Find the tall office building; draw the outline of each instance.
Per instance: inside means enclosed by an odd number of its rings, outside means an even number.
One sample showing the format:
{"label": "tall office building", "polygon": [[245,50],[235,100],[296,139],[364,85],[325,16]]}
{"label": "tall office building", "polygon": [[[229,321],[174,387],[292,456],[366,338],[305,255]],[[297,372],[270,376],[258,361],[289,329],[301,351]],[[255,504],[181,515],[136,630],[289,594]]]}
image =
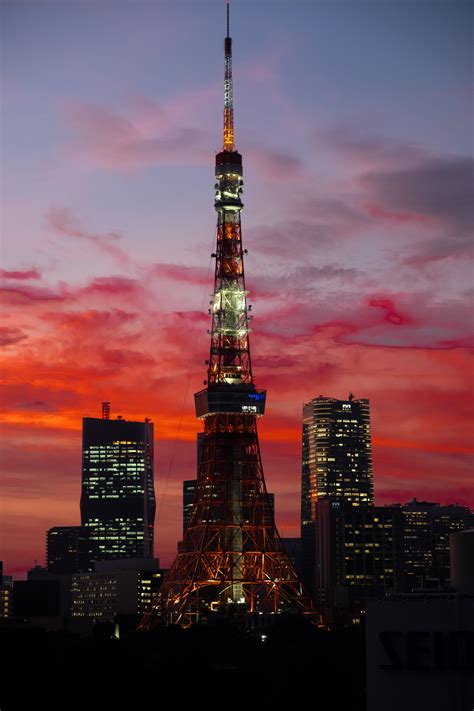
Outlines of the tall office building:
{"label": "tall office building", "polygon": [[143,422],[127,421],[123,418],[109,419],[108,403],[103,403],[103,418],[83,418],[83,448],[81,514],[81,525],[87,529],[90,543],[92,560],[153,557],[155,502],[153,474],[153,424],[147,419]]}

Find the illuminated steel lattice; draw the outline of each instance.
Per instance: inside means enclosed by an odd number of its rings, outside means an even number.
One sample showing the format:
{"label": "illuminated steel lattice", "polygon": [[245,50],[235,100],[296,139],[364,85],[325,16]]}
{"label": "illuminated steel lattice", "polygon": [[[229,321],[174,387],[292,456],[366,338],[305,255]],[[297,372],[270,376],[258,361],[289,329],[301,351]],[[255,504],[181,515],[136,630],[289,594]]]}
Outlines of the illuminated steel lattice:
{"label": "illuminated steel lattice", "polygon": [[156,599],[141,622],[142,630],[151,627],[158,620],[161,607],[166,622],[187,626],[214,612],[277,613],[290,609],[312,614],[310,601],[304,594],[297,574],[284,549],[275,525],[263,474],[257,430],[257,418],[264,414],[266,393],[256,389],[252,375],[249,341],[249,311],[245,281],[241,229],[242,157],[234,148],[231,59],[231,38],[225,39],[225,81],[224,148],[216,157],[215,208],[217,212],[217,240],[214,291],[209,310],[212,319],[210,353],[206,388],[195,395],[196,413],[205,423],[195,499],[187,528],[176,558]]}

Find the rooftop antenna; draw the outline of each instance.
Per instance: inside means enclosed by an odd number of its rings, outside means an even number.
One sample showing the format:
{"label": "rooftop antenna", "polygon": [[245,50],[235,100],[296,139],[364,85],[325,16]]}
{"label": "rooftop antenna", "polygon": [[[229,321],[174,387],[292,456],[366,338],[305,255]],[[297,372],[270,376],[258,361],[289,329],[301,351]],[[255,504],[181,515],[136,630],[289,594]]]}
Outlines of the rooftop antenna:
{"label": "rooftop antenna", "polygon": [[229,38],[230,37],[229,26],[230,5],[230,2],[228,2],[226,3],[227,7],[227,38]]}
{"label": "rooftop antenna", "polygon": [[106,420],[110,419],[110,402],[108,401],[103,401],[102,404],[102,419],[106,419]]}

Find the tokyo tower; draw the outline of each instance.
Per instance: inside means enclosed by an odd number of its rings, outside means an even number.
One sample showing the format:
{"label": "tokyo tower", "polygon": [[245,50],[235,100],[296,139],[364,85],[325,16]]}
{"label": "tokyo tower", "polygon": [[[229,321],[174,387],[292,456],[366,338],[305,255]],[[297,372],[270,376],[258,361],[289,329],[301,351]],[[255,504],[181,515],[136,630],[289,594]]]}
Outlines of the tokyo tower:
{"label": "tokyo tower", "polygon": [[283,547],[268,499],[261,460],[257,429],[257,419],[265,413],[266,391],[255,388],[252,372],[249,339],[250,308],[247,304],[241,227],[242,195],[242,155],[235,149],[232,68],[232,40],[229,34],[229,4],[227,4],[227,35],[224,42],[225,58],[223,148],[215,157],[215,207],[217,214],[217,229],[214,290],[209,311],[211,315],[210,350],[205,388],[195,395],[196,414],[204,423],[204,437],[198,469],[196,495],[188,526],[174,562],[156,598],[140,624],[140,629],[148,629],[160,618],[168,624],[177,624],[186,627],[211,614],[281,613],[289,610],[312,614],[311,603],[304,593],[296,572]]}

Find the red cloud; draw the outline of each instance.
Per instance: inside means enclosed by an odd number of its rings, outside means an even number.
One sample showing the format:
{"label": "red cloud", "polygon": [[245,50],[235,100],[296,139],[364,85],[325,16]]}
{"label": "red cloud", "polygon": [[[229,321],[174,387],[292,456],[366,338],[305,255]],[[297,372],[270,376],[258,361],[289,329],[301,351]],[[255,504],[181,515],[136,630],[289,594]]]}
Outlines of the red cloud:
{"label": "red cloud", "polygon": [[0,269],[0,277],[2,278],[18,280],[22,280],[41,279],[41,272],[36,268],[32,268],[27,270],[10,270]]}
{"label": "red cloud", "polygon": [[395,325],[400,325],[411,322],[408,318],[402,316],[395,311],[395,307],[392,301],[388,299],[369,299],[369,305],[372,306],[379,307],[386,311],[386,314],[383,319]]}
{"label": "red cloud", "polygon": [[40,287],[24,285],[24,286],[6,287],[0,288],[0,293],[2,293],[4,302],[12,304],[19,304],[31,301],[44,302],[57,301],[61,301],[67,298],[66,292],[61,288],[55,291],[47,287]]}
{"label": "red cloud", "polygon": [[139,286],[137,281],[129,278],[116,276],[118,277],[105,277],[97,278],[91,281],[88,286],[83,289],[82,293],[98,292],[116,295],[119,294],[129,294],[135,291]]}
{"label": "red cloud", "polygon": [[[195,473],[195,433],[201,428],[193,413],[192,391],[200,388],[206,367],[200,361],[200,348],[192,355],[193,339],[198,336],[207,352],[206,315],[199,312],[176,312],[143,333],[142,328],[148,317],[138,310],[134,313],[102,310],[51,315],[45,323],[49,330],[46,338],[24,350],[20,341],[14,357],[7,361],[6,378],[9,383],[25,381],[33,371],[38,384],[34,389],[11,391],[8,416],[10,420],[7,440],[14,448],[28,436],[29,447],[23,447],[25,462],[10,459],[9,511],[24,516],[35,509],[42,513],[24,539],[7,552],[7,565],[13,569],[15,561],[25,561],[25,551],[41,560],[41,542],[47,526],[77,522],[80,481],[80,429],[82,416],[99,414],[101,399],[112,400],[112,409],[130,419],[154,418],[156,431],[156,463],[158,502],[165,502],[157,522],[158,554],[172,559],[181,526],[181,480]],[[259,330],[253,371],[260,387],[270,386],[267,413],[260,425],[262,450],[268,488],[276,494],[277,518],[285,533],[297,533],[300,478],[301,404],[320,393],[341,397],[347,396],[348,389],[371,399],[374,434],[375,486],[378,499],[388,503],[395,498],[408,499],[415,495],[440,494],[449,467],[451,486],[444,498],[460,498],[455,491],[466,488],[469,466],[464,453],[469,416],[462,388],[468,353],[461,349],[438,351],[384,348],[359,344],[341,345],[335,338],[341,331],[319,328],[309,336],[283,341],[280,332],[265,336]],[[31,470],[39,451],[30,445],[32,440],[45,447],[55,440],[68,442],[62,461],[43,456],[50,468],[31,497],[22,498],[25,472]],[[68,504],[60,521],[48,503],[52,491]],[[171,495],[162,498],[163,475],[169,471]],[[380,299],[379,307],[387,311],[394,306],[391,299]],[[450,412],[449,428],[438,412]],[[134,332],[133,346],[127,344],[131,328]],[[400,374],[410,372],[410,378],[404,381]],[[414,387],[423,378],[423,390]],[[279,344],[280,351],[270,350]]]}
{"label": "red cloud", "polygon": [[28,337],[20,329],[13,327],[0,327],[0,346],[6,346],[16,344]]}

